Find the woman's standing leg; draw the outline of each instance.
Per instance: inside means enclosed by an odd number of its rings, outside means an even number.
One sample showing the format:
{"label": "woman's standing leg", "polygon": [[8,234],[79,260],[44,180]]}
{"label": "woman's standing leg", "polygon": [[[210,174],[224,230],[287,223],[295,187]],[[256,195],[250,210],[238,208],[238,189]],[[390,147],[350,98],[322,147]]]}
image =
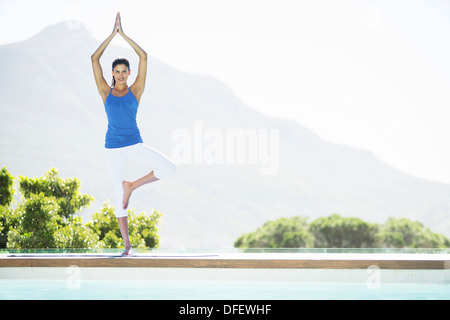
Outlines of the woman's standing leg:
{"label": "woman's standing leg", "polygon": [[127,216],[123,217],[117,217],[117,219],[124,243],[125,250],[124,251],[122,254],[123,255],[130,255],[131,253],[132,246],[129,238],[128,225],[128,220]]}
{"label": "woman's standing leg", "polygon": [[115,213],[124,242],[125,251],[122,254],[129,255],[131,248],[131,244],[129,238],[127,215],[127,210],[123,208],[122,202],[124,197],[124,190],[122,185],[125,169],[125,165],[128,159],[129,147],[124,148],[110,149],[106,149],[106,157],[108,170],[113,188],[114,196]]}

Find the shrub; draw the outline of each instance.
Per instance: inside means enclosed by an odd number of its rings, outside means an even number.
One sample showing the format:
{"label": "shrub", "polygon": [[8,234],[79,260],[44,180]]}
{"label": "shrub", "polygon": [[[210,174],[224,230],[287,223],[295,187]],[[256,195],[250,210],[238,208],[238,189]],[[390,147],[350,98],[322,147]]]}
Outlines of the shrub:
{"label": "shrub", "polygon": [[450,240],[444,236],[433,232],[420,223],[403,218],[401,219],[391,218],[383,225],[369,223],[355,217],[343,217],[337,214],[316,219],[308,225],[304,217],[284,218],[267,222],[255,231],[241,236],[235,241],[234,246],[241,248],[290,248],[294,247],[337,248],[375,248],[379,247],[396,248],[446,248],[450,247]]}
{"label": "shrub", "polygon": [[450,240],[444,236],[433,232],[427,228],[422,223],[415,221],[411,221],[405,218],[390,218],[382,227],[378,236],[381,242],[385,244],[386,247],[393,247],[400,248],[404,247],[417,248],[441,248],[450,247]]}
{"label": "shrub", "polygon": [[328,217],[322,217],[315,220],[310,224],[309,229],[314,238],[314,246],[317,248],[364,248],[377,247],[376,238],[376,234],[378,231],[378,225],[368,223],[358,218],[350,217],[343,217],[337,214],[334,214]]}
{"label": "shrub", "polygon": [[262,227],[253,232],[243,235],[236,240],[234,246],[244,248],[281,248],[304,247],[311,247],[313,244],[313,238],[307,229],[307,222],[306,218],[301,217],[289,218],[283,218],[273,221],[266,222]]}
{"label": "shrub", "polygon": [[[155,248],[159,247],[159,238],[157,225],[159,224],[162,214],[155,209],[151,215],[144,212],[136,215],[134,209],[128,210],[128,225],[130,241],[135,248],[144,247]],[[100,211],[94,214],[91,221],[86,224],[86,227],[90,229],[93,233],[97,235],[99,239],[99,247],[104,248],[114,248],[119,247],[122,242],[120,229],[114,213],[114,208],[107,199],[104,203]]]}
{"label": "shrub", "polygon": [[[31,248],[117,248],[123,246],[123,242],[117,220],[114,213],[114,208],[110,205],[109,201],[105,201],[101,209],[93,215],[93,220],[85,224],[77,214],[84,208],[90,205],[93,200],[92,196],[80,193],[79,189],[81,184],[77,178],[61,179],[57,170],[53,168],[45,173],[44,177],[38,178],[19,177],[19,190],[22,196],[22,202],[17,204],[14,209],[11,205],[14,193],[12,177],[4,167],[0,173],[1,202],[5,205],[0,205],[0,248],[12,248],[16,249]],[[155,209],[150,215],[143,212],[137,215],[132,208],[128,213],[129,235],[133,247],[146,247],[155,248],[159,246],[158,226],[162,214]]]}
{"label": "shrub", "polygon": [[14,179],[6,168],[7,167],[3,167],[0,171],[0,206],[8,207],[11,203],[13,199],[14,191]]}

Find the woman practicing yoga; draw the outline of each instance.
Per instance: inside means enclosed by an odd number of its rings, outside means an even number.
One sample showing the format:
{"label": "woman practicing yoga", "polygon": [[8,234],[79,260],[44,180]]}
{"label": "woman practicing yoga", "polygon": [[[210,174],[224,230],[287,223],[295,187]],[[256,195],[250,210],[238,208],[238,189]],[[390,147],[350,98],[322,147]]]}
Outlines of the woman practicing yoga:
{"label": "woman practicing yoga", "polygon": [[[147,53],[125,34],[122,29],[120,13],[118,12],[113,32],[99,47],[91,57],[94,75],[98,90],[103,100],[108,121],[108,126],[105,139],[105,148],[107,165],[114,193],[115,212],[124,242],[125,250],[122,255],[130,255],[132,247],[129,238],[128,232],[127,209],[131,193],[141,186],[162,179],[175,170],[175,164],[159,152],[145,145],[140,135],[136,120],[137,111],[140,99],[144,91],[147,71]],[[129,61],[124,58],[117,58],[112,65],[112,73],[113,79],[110,87],[103,76],[102,68],[100,64],[100,58],[107,47],[116,34],[120,34],[132,47],[139,57],[138,73],[135,82],[129,87],[127,81],[131,71]],[[124,181],[125,165],[128,159],[144,164],[152,169],[150,173],[132,182]]]}

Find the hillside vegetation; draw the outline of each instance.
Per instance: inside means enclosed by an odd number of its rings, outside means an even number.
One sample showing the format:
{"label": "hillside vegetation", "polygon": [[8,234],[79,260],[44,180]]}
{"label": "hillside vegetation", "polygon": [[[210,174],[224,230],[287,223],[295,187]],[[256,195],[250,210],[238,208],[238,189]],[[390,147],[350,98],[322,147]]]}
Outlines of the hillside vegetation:
{"label": "hillside vegetation", "polygon": [[[29,178],[21,175],[18,180],[21,201],[14,201],[14,178],[4,166],[0,172],[0,248],[18,249],[33,248],[114,248],[123,247],[123,242],[117,220],[114,213],[115,209],[106,199],[101,209],[95,213],[89,222],[84,223],[78,213],[93,202],[93,196],[79,193],[80,181],[76,178],[62,179],[59,175],[58,170],[53,168],[46,172],[43,178]],[[134,248],[146,247],[155,248],[159,246],[158,224],[162,214],[156,210],[149,214],[142,212],[137,215],[133,209],[128,209],[128,221],[130,240]]]}
{"label": "hillside vegetation", "polygon": [[240,248],[297,248],[301,247],[308,248],[446,248],[450,247],[450,239],[440,234],[432,232],[421,223],[404,218],[389,218],[387,222],[383,224],[369,223],[358,218],[350,217],[343,217],[337,214],[326,217],[321,217],[309,223],[305,217],[282,218],[267,222],[255,231],[241,236],[235,241],[234,246]]}

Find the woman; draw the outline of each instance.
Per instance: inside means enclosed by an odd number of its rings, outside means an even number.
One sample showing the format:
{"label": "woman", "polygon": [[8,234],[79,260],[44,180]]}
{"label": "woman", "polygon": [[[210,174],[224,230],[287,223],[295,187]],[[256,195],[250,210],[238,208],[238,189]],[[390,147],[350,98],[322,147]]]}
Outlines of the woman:
{"label": "woman", "polygon": [[[125,248],[123,255],[130,255],[132,247],[129,238],[128,232],[127,209],[130,197],[133,191],[146,184],[162,179],[175,170],[175,165],[167,158],[157,151],[143,144],[136,121],[136,115],[140,99],[144,91],[147,69],[147,53],[141,48],[123,32],[120,15],[118,12],[113,32],[100,46],[91,57],[94,75],[98,90],[103,100],[108,120],[108,127],[105,139],[105,146],[107,165],[114,192],[115,212],[124,242]],[[102,68],[99,61],[104,51],[116,34],[120,34],[131,46],[139,56],[139,63],[138,72],[135,82],[129,87],[127,81],[131,72],[128,60],[124,58],[115,59],[112,66],[113,85],[109,86],[103,76]],[[130,182],[123,179],[126,161],[130,159],[146,165],[152,169],[150,173],[134,181]]]}

